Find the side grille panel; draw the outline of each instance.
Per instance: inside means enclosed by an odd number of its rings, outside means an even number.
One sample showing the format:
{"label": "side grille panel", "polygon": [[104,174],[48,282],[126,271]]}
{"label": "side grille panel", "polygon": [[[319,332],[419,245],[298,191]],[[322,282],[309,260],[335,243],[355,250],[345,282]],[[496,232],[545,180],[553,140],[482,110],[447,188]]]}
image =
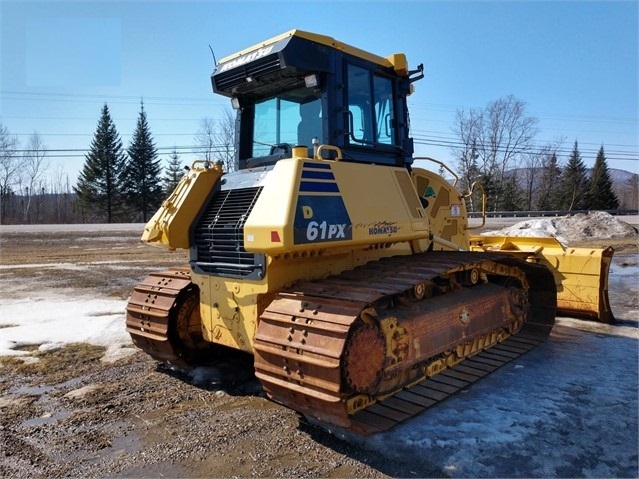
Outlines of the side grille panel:
{"label": "side grille panel", "polygon": [[252,277],[259,278],[263,277],[263,255],[246,252],[243,239],[243,227],[261,191],[262,187],[253,187],[220,191],[216,192],[200,217],[194,231],[194,246],[191,250],[191,264],[196,272],[205,273],[218,276],[247,278]]}

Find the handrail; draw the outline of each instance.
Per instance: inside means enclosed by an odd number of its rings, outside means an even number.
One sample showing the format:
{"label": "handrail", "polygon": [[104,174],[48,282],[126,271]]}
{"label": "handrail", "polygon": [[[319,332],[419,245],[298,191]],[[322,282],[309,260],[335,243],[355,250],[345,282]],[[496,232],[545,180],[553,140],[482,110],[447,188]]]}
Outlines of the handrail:
{"label": "handrail", "polygon": [[413,160],[424,160],[433,162],[439,165],[449,172],[453,177],[454,178],[454,182],[452,184],[453,187],[455,187],[459,179],[458,175],[452,170],[444,163],[440,161],[430,157],[414,157]]}
{"label": "handrail", "polygon": [[471,184],[470,190],[467,194],[463,196],[464,199],[468,198],[472,196],[474,192],[474,188],[477,187],[481,190],[482,196],[482,204],[481,215],[482,221],[481,225],[471,226],[473,227],[467,225],[465,228],[469,230],[482,228],[486,222],[486,194],[485,190],[481,184],[477,181]]}

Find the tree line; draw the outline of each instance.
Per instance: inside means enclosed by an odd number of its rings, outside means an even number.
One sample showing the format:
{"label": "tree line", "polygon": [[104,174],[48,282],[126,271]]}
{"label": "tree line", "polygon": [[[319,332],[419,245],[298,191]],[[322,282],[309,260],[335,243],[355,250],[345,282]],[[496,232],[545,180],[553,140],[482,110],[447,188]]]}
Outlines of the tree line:
{"label": "tree line", "polygon": [[[22,150],[17,139],[0,122],[0,224],[104,222],[147,222],[162,202],[173,190],[182,177],[185,170],[175,147],[169,156],[167,165],[162,167],[149,125],[142,100],[139,114],[130,144],[125,149],[106,103],[102,107],[98,123],[81,171],[75,184],[71,184],[63,169],[59,167],[46,179],[45,174],[49,167],[45,146],[39,134],[35,131]],[[226,111],[223,119],[217,123],[209,118],[203,118],[195,136],[196,152],[208,161],[222,161],[227,171],[234,169],[233,130],[234,120],[230,111]]]}
{"label": "tree line", "polygon": [[[49,167],[45,147],[39,134],[35,131],[21,151],[17,141],[0,122],[0,223],[147,222],[185,173],[176,148],[171,152],[167,165],[162,167],[148,122],[142,100],[138,119],[129,146],[124,147],[106,103],[102,107],[96,130],[85,158],[85,162],[76,183],[72,185],[60,167],[45,182],[44,173]],[[633,175],[622,190],[615,191],[602,144],[590,174],[584,163],[576,140],[564,165],[558,155],[561,145],[560,140],[540,148],[535,140],[537,119],[526,114],[524,102],[512,96],[490,102],[484,109],[458,110],[453,130],[459,139],[453,152],[460,181],[458,186],[466,193],[469,211],[478,211],[481,207],[481,194],[473,185],[480,184],[487,195],[488,211],[586,210],[637,209],[638,174]],[[222,162],[226,171],[235,170],[234,119],[231,111],[225,110],[222,120],[202,119],[195,137],[197,151],[202,159],[213,162]]]}
{"label": "tree line", "polygon": [[452,148],[456,161],[462,190],[468,191],[467,204],[470,211],[481,210],[481,192],[472,186],[477,183],[481,185],[486,193],[488,211],[614,210],[620,207],[627,209],[637,209],[637,174],[631,177],[618,196],[614,189],[603,145],[599,149],[591,173],[585,166],[576,140],[566,163],[562,166],[557,154],[562,144],[558,141],[539,147],[535,139],[537,132],[537,118],[526,115],[524,102],[511,95],[491,102],[485,108],[457,111],[456,121],[453,130],[459,139],[459,146]]}

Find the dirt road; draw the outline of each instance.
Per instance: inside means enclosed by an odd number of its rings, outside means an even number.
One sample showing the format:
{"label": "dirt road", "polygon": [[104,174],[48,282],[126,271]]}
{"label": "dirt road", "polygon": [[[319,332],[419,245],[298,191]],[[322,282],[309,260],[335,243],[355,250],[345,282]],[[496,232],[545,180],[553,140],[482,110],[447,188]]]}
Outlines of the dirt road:
{"label": "dirt road", "polygon": [[[219,364],[204,376],[188,376],[164,369],[141,353],[108,364],[100,360],[105,348],[80,343],[42,352],[26,338],[22,348],[40,361],[28,363],[14,357],[0,357],[0,476],[9,477],[444,477],[496,476],[637,477],[637,323],[639,319],[636,278],[637,244],[617,244],[622,253],[615,255],[616,274],[611,280],[613,310],[623,323],[615,328],[563,319],[543,348],[527,354],[509,369],[495,373],[490,381],[482,382],[397,430],[364,440],[333,430],[334,434],[303,424],[295,413],[266,399],[252,373],[251,358],[240,354]],[[139,230],[111,231],[90,233],[84,231],[3,233],[0,239],[0,299],[6,304],[47,290],[66,296],[71,304],[75,295],[93,295],[125,301],[135,283],[149,271],[186,262],[185,252],[172,253],[138,244]],[[0,330],[11,327],[11,318],[3,318]]]}

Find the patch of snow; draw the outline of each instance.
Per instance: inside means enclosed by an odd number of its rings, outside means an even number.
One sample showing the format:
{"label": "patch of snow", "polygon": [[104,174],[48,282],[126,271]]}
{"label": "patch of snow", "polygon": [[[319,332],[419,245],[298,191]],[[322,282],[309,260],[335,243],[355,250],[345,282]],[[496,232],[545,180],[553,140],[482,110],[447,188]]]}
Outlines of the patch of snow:
{"label": "patch of snow", "polygon": [[17,299],[3,298],[3,304],[0,310],[0,355],[29,356],[30,352],[19,350],[25,346],[38,345],[38,351],[46,351],[58,348],[70,343],[87,343],[106,347],[107,351],[103,360],[109,362],[135,352],[131,339],[124,326],[126,300],[89,296],[71,296],[51,291],[31,291],[28,297],[22,297]]}

